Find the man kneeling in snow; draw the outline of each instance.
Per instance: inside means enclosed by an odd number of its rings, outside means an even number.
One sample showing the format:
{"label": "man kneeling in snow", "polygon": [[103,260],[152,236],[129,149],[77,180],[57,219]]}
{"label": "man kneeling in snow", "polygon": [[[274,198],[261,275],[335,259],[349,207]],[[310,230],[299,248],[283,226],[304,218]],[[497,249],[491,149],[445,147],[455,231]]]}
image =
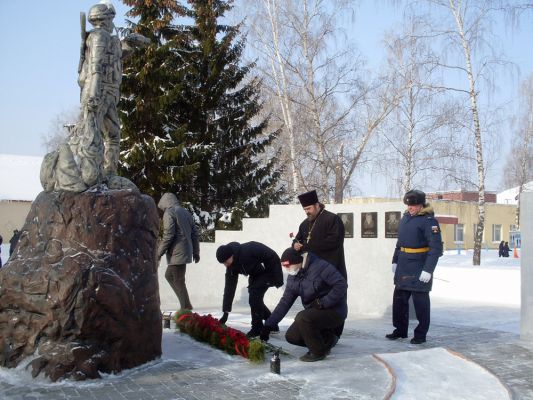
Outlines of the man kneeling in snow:
{"label": "man kneeling in snow", "polygon": [[261,339],[267,341],[270,333],[286,315],[299,296],[305,309],[299,312],[296,316],[294,322],[288,329],[285,336],[288,342],[295,345],[307,347],[309,351],[299,359],[303,361],[310,362],[323,360],[337,342],[338,338],[335,334],[335,329],[343,323],[347,316],[347,282],[333,265],[311,253],[307,253],[306,264],[303,266],[303,257],[292,248],[288,248],[282,253],[281,262],[285,271],[289,274],[284,293],[275,309],[265,323],[260,335]]}

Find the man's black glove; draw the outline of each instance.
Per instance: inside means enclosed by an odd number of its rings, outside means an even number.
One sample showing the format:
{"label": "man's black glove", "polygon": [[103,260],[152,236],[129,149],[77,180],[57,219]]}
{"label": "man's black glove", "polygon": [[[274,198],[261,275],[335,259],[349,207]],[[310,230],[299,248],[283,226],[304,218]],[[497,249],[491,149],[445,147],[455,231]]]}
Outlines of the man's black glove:
{"label": "man's black glove", "polygon": [[194,254],[193,257],[194,262],[197,263],[200,261],[200,255],[198,254]]}
{"label": "man's black glove", "polygon": [[318,298],[316,299],[311,303],[311,307],[317,309],[321,309],[323,308]]}
{"label": "man's black glove", "polygon": [[228,314],[229,314],[228,312],[224,312],[222,317],[219,320],[220,324],[225,324],[228,318]]}
{"label": "man's black glove", "polygon": [[260,339],[263,341],[268,341],[271,330],[269,327],[265,326],[264,325],[260,333]]}

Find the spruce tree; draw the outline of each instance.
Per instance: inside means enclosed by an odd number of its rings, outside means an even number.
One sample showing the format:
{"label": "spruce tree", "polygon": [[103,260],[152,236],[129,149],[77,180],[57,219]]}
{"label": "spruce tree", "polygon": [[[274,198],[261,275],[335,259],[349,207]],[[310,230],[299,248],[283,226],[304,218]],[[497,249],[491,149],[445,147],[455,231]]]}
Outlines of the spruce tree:
{"label": "spruce tree", "polygon": [[[240,26],[229,26],[221,23],[225,13],[232,8],[231,2],[220,0],[190,0],[186,14],[193,22],[189,25],[183,25],[182,30],[188,34],[189,40],[185,43],[189,46],[183,53],[185,80],[183,102],[181,106],[180,124],[191,136],[194,147],[188,154],[198,166],[193,182],[193,189],[188,192],[190,201],[201,215],[209,215],[211,220],[218,228],[227,227],[235,229],[240,227],[242,216],[260,217],[268,213],[268,205],[282,200],[283,192],[278,183],[280,172],[276,165],[276,157],[265,158],[265,152],[279,132],[267,132],[269,119],[260,117],[261,105],[259,100],[260,80],[256,77],[249,77],[255,64],[240,65],[245,42],[239,31]],[[232,214],[231,223],[225,216]]]}
{"label": "spruce tree", "polygon": [[186,155],[187,142],[185,133],[177,120],[178,111],[176,104],[182,92],[183,75],[179,73],[183,65],[177,50],[183,47],[183,43],[188,38],[175,25],[175,20],[185,14],[185,9],[174,0],[147,1],[143,0],[122,0],[131,7],[128,16],[136,19],[136,23],[129,22],[129,29],[143,35],[151,40],[151,45],[144,49],[138,50],[124,61],[124,71],[121,89],[121,100],[119,106],[122,125],[121,140],[120,174],[127,177],[135,183],[141,191],[157,199],[165,192],[178,192],[184,184],[191,181],[197,167]]}
{"label": "spruce tree", "polygon": [[[187,8],[175,1],[122,0],[131,7],[128,15],[137,19],[136,24],[131,23],[130,28],[152,40],[152,46],[137,52],[125,62],[121,104],[122,133],[121,150],[121,173],[133,181],[144,192],[158,198],[165,192],[173,192],[198,216],[204,239],[213,239],[214,228],[240,229],[242,216],[258,217],[267,215],[269,204],[282,201],[283,190],[278,183],[280,172],[276,165],[276,157],[267,157],[265,153],[279,132],[268,132],[268,119],[260,117],[261,105],[259,100],[260,80],[256,77],[250,77],[254,64],[240,65],[245,40],[239,33],[240,26],[230,26],[219,23],[226,12],[231,9],[231,3],[220,0],[188,1]],[[176,26],[178,20],[183,24]]]}

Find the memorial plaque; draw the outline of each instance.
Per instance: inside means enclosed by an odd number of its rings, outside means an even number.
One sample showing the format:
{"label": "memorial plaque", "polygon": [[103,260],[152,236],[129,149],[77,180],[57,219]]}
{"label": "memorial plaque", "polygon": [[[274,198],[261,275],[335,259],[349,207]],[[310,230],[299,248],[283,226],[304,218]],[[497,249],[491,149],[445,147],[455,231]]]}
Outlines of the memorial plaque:
{"label": "memorial plaque", "polygon": [[385,238],[398,238],[398,228],[399,222],[401,218],[401,212],[395,211],[385,212]]}
{"label": "memorial plaque", "polygon": [[361,214],[361,238],[377,238],[377,212],[365,212]]}
{"label": "memorial plaque", "polygon": [[353,225],[354,227],[353,220],[353,213],[337,213],[337,214],[341,219],[344,225],[345,238],[353,238],[354,236],[354,230]]}

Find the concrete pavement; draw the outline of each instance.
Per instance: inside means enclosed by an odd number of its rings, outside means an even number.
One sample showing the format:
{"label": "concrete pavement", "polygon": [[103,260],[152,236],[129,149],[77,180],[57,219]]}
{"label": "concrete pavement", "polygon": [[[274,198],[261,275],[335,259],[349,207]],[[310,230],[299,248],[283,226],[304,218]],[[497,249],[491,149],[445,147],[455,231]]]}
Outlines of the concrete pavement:
{"label": "concrete pavement", "polygon": [[[98,381],[50,383],[42,379],[17,381],[12,379],[9,371],[1,370],[0,399],[93,399],[97,400],[150,399],[158,400],[181,399],[261,399],[334,398],[383,399],[392,397],[399,386],[405,383],[378,355],[408,352],[434,348],[443,348],[477,364],[498,379],[507,390],[511,399],[533,399],[533,343],[520,341],[518,334],[503,331],[447,324],[432,323],[426,344],[417,346],[409,344],[409,339],[393,341],[386,340],[383,336],[391,330],[390,318],[348,320],[342,339],[326,360],[316,363],[301,363],[297,359],[305,350],[286,344],[282,334],[272,338],[271,343],[282,346],[290,354],[282,357],[282,374],[278,376],[268,373],[268,362],[256,366],[238,357],[231,357],[179,334],[172,336],[170,330],[165,330],[164,346],[184,346],[176,350],[176,359],[163,359]],[[440,398],[440,393],[433,393],[433,398]]]}

